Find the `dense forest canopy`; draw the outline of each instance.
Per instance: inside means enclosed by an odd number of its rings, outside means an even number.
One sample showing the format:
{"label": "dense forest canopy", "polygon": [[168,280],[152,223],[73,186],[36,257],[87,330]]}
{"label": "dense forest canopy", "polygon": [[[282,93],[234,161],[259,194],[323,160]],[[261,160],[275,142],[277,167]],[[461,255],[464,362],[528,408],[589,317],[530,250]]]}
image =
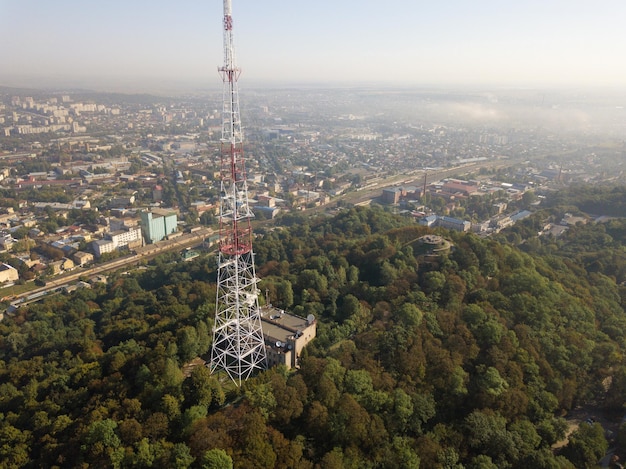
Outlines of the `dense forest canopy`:
{"label": "dense forest canopy", "polygon": [[626,187],[622,186],[617,186],[609,188],[602,186],[597,186],[586,184],[578,184],[565,188],[552,195],[548,200],[548,205],[552,207],[565,206],[573,206],[586,213],[590,214],[621,217],[626,217]]}
{"label": "dense forest canopy", "polygon": [[[560,452],[551,447],[565,436],[567,424],[562,415],[579,405],[592,405],[621,415],[626,398],[625,336],[626,219],[572,226],[561,238],[538,237],[534,226],[559,213],[556,204],[495,239],[482,239],[470,233],[438,231],[453,247],[439,256],[425,255],[419,238],[433,231],[377,208],[350,208],[333,217],[283,216],[282,227],[265,230],[254,242],[261,289],[277,305],[304,316],[313,314],[319,319],[317,339],[305,350],[297,373],[279,367],[260,373],[238,390],[200,366],[192,369],[183,366],[210,349],[215,297],[215,261],[211,256],[189,263],[175,262],[173,257],[162,256],[146,269],[130,275],[112,275],[108,284],[55,296],[23,308],[0,324],[0,459],[6,467],[367,468],[593,468],[608,446],[601,427],[595,422],[583,423]],[[580,199],[561,199],[581,210],[594,206],[578,192]],[[611,198],[615,188],[598,197]]]}

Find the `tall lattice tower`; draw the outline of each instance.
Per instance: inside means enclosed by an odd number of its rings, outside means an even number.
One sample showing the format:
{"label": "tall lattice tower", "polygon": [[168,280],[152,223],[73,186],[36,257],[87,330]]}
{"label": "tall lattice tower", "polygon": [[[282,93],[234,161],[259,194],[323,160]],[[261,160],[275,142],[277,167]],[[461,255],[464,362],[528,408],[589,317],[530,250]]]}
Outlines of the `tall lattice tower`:
{"label": "tall lattice tower", "polygon": [[249,205],[243,151],[243,137],[240,118],[238,89],[237,82],[240,72],[235,63],[232,26],[232,11],[231,0],[224,0],[224,65],[219,70],[223,80],[223,95],[221,153],[221,191],[219,224],[220,236],[218,258],[216,309],[210,367],[212,372],[218,369],[225,370],[237,386],[257,369],[263,369],[266,365],[266,354],[258,298],[257,278],[255,271],[250,220],[253,215]]}

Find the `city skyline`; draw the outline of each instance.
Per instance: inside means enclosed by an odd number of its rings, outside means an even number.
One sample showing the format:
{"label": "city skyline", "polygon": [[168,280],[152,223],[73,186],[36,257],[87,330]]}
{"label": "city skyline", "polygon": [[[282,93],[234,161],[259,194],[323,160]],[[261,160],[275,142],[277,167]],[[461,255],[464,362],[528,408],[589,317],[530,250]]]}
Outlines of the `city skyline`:
{"label": "city skyline", "polygon": [[[363,84],[402,86],[445,85],[618,87],[626,81],[626,66],[620,58],[626,47],[626,30],[619,24],[626,15],[626,3],[609,0],[599,6],[585,1],[521,2],[513,3],[452,1],[436,4],[431,2],[371,1],[331,3],[327,0],[307,2],[236,0],[233,6],[234,27],[238,64],[242,67],[246,86],[320,85],[325,86]],[[217,89],[222,85],[216,70],[222,61],[222,1],[149,2],[145,0],[96,2],[25,0],[20,1],[0,0],[0,39],[6,47],[0,58],[0,86],[86,87],[103,90],[162,91],[169,89]]]}

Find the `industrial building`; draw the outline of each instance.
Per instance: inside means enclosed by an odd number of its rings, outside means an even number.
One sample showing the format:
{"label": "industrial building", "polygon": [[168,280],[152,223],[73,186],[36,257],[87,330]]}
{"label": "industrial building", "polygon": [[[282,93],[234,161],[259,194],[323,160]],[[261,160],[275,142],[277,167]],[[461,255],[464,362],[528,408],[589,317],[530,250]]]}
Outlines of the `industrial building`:
{"label": "industrial building", "polygon": [[471,226],[471,222],[445,216],[430,215],[430,216],[422,218],[418,223],[423,226],[434,227],[441,227],[447,229],[466,232],[470,230]]}
{"label": "industrial building", "polygon": [[291,314],[271,306],[265,306],[260,309],[263,328],[263,334],[265,341],[268,367],[282,364],[291,369],[299,366],[299,360],[302,350],[316,335],[317,322],[314,316],[310,314],[306,319]]}
{"label": "industrial building", "polygon": [[163,240],[178,230],[177,225],[177,215],[173,212],[156,212],[142,211],[140,214],[143,231],[146,244],[151,244]]}

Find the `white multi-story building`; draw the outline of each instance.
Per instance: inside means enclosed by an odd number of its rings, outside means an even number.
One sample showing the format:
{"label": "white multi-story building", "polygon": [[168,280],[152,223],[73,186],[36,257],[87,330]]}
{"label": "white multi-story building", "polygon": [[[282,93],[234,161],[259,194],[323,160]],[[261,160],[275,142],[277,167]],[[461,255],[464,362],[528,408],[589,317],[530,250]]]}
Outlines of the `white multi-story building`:
{"label": "white multi-story building", "polygon": [[143,239],[141,229],[140,227],[128,227],[128,228],[108,233],[105,235],[105,239],[94,241],[92,244],[94,252],[98,258],[105,253],[112,252],[119,248],[126,247],[130,249],[143,245]]}
{"label": "white multi-story building", "polygon": [[109,233],[106,237],[115,243],[116,247],[133,246],[141,245],[142,241],[142,235],[140,227],[130,227],[125,230],[121,230]]}
{"label": "white multi-story building", "polygon": [[101,257],[104,253],[114,252],[116,249],[115,243],[113,241],[106,239],[98,240],[92,242],[92,247],[96,256],[97,257]]}

